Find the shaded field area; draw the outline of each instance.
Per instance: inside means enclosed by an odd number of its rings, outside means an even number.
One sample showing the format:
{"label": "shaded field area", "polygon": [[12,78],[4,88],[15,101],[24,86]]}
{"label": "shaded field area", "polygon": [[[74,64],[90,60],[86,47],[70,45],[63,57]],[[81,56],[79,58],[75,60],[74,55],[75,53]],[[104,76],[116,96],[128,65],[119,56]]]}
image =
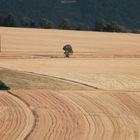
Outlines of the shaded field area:
{"label": "shaded field area", "polygon": [[4,90],[13,89],[40,89],[57,90],[68,90],[66,89],[75,90],[81,90],[92,89],[92,88],[84,86],[80,84],[71,82],[70,81],[62,80],[55,78],[54,78],[50,76],[41,75],[32,73],[16,71],[8,69],[5,69],[1,68],[0,71],[0,89],[6,89]]}

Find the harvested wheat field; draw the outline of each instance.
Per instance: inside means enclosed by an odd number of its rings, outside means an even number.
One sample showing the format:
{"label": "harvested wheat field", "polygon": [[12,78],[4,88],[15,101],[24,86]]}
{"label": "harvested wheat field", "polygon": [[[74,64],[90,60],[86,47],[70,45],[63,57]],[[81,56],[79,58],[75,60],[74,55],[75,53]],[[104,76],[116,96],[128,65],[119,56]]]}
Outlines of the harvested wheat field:
{"label": "harvested wheat field", "polygon": [[33,125],[34,125],[34,121],[35,119],[33,114],[25,103],[21,100],[20,100],[14,96],[7,92],[1,92],[0,90],[0,139],[3,140],[18,140],[25,139],[32,129]]}
{"label": "harvested wheat field", "polygon": [[[3,140],[140,140],[140,35],[135,34],[86,32],[73,31],[51,30],[30,29],[0,28],[0,32],[2,40],[2,51],[0,54],[0,79],[10,90],[0,91],[0,139]],[[64,57],[62,46],[67,43],[73,44],[74,55],[69,59]]]}
{"label": "harvested wheat field", "polygon": [[115,33],[106,33],[92,32],[70,31],[52,30],[30,29],[0,28],[0,32],[2,40],[2,52],[0,56],[2,58],[36,58],[42,58],[46,57],[53,58],[61,58],[63,57],[62,48],[64,44],[70,43],[74,48],[74,57],[99,58],[119,57],[132,58],[130,57],[140,58],[140,46],[139,48],[140,40],[140,35],[135,34]]}

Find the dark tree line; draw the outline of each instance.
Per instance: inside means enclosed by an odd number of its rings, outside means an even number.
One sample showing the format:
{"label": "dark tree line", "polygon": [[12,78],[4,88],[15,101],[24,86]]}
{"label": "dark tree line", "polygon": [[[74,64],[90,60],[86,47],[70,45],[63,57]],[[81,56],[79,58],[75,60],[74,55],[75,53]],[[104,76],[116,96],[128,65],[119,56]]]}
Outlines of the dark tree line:
{"label": "dark tree line", "polygon": [[95,31],[99,31],[110,32],[128,32],[128,29],[125,27],[121,25],[114,21],[110,22],[110,23],[105,21],[104,19],[99,19],[101,20],[97,20],[95,23]]}
{"label": "dark tree line", "polygon": [[61,20],[59,24],[55,25],[56,24],[52,21],[46,18],[42,18],[38,20],[34,20],[29,17],[21,17],[20,21],[17,22],[17,21],[14,15],[10,14],[9,14],[5,16],[0,16],[0,26],[11,27],[18,27],[35,28],[53,29],[63,29],[70,30],[93,31],[110,32],[127,32],[140,33],[140,29],[128,29],[125,27],[114,21],[110,22],[105,21],[104,19],[100,19],[96,20],[94,25],[92,26],[94,27],[89,27],[89,26],[83,23],[74,23],[70,21],[70,19],[65,18]]}
{"label": "dark tree line", "polygon": [[6,15],[8,16],[0,16],[0,26],[13,27],[17,26],[16,25],[16,21],[15,17],[11,14]]}
{"label": "dark tree line", "polygon": [[25,17],[27,16],[21,18],[19,22],[18,23],[14,15],[10,14],[6,15],[7,16],[0,15],[0,26],[9,27],[20,27],[35,28],[39,27],[42,28],[55,28],[54,23],[46,18],[42,18],[37,21],[34,20],[29,17]]}
{"label": "dark tree line", "polygon": [[[123,25],[132,28],[140,28],[140,0],[75,0],[78,2],[74,4],[63,4],[60,2],[64,1],[68,1],[66,0],[15,0],[0,0],[0,13],[14,13],[14,14],[17,18],[19,23],[21,17],[29,15],[33,18],[38,19],[41,17],[48,17],[49,19],[53,19],[54,22],[58,24],[60,18],[67,17],[78,23],[79,22],[84,21],[87,26],[91,26],[95,21],[95,19],[102,18],[107,19],[107,21],[118,21],[119,23],[123,23]],[[83,29],[83,24],[82,27]]]}

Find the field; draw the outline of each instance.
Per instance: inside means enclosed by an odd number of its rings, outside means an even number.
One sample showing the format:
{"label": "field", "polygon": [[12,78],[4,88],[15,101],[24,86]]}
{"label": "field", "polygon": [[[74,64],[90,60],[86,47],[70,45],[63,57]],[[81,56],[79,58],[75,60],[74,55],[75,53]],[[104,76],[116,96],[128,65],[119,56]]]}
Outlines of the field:
{"label": "field", "polygon": [[[0,54],[0,80],[6,84],[11,90],[0,91],[0,139],[5,140],[140,140],[140,35],[135,34],[113,33],[86,32],[76,31],[48,30],[30,29],[0,28],[2,52]],[[63,45],[68,43],[72,44],[74,51],[74,55],[69,58],[65,58],[62,50]]]}

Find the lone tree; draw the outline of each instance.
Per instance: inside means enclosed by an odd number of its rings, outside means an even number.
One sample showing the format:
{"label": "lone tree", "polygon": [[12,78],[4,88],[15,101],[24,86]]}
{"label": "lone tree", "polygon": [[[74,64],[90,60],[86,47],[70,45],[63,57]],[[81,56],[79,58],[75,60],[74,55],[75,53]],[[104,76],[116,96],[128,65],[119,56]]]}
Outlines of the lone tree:
{"label": "lone tree", "polygon": [[73,50],[71,45],[68,44],[63,47],[63,48],[65,56],[68,57],[73,54]]}

